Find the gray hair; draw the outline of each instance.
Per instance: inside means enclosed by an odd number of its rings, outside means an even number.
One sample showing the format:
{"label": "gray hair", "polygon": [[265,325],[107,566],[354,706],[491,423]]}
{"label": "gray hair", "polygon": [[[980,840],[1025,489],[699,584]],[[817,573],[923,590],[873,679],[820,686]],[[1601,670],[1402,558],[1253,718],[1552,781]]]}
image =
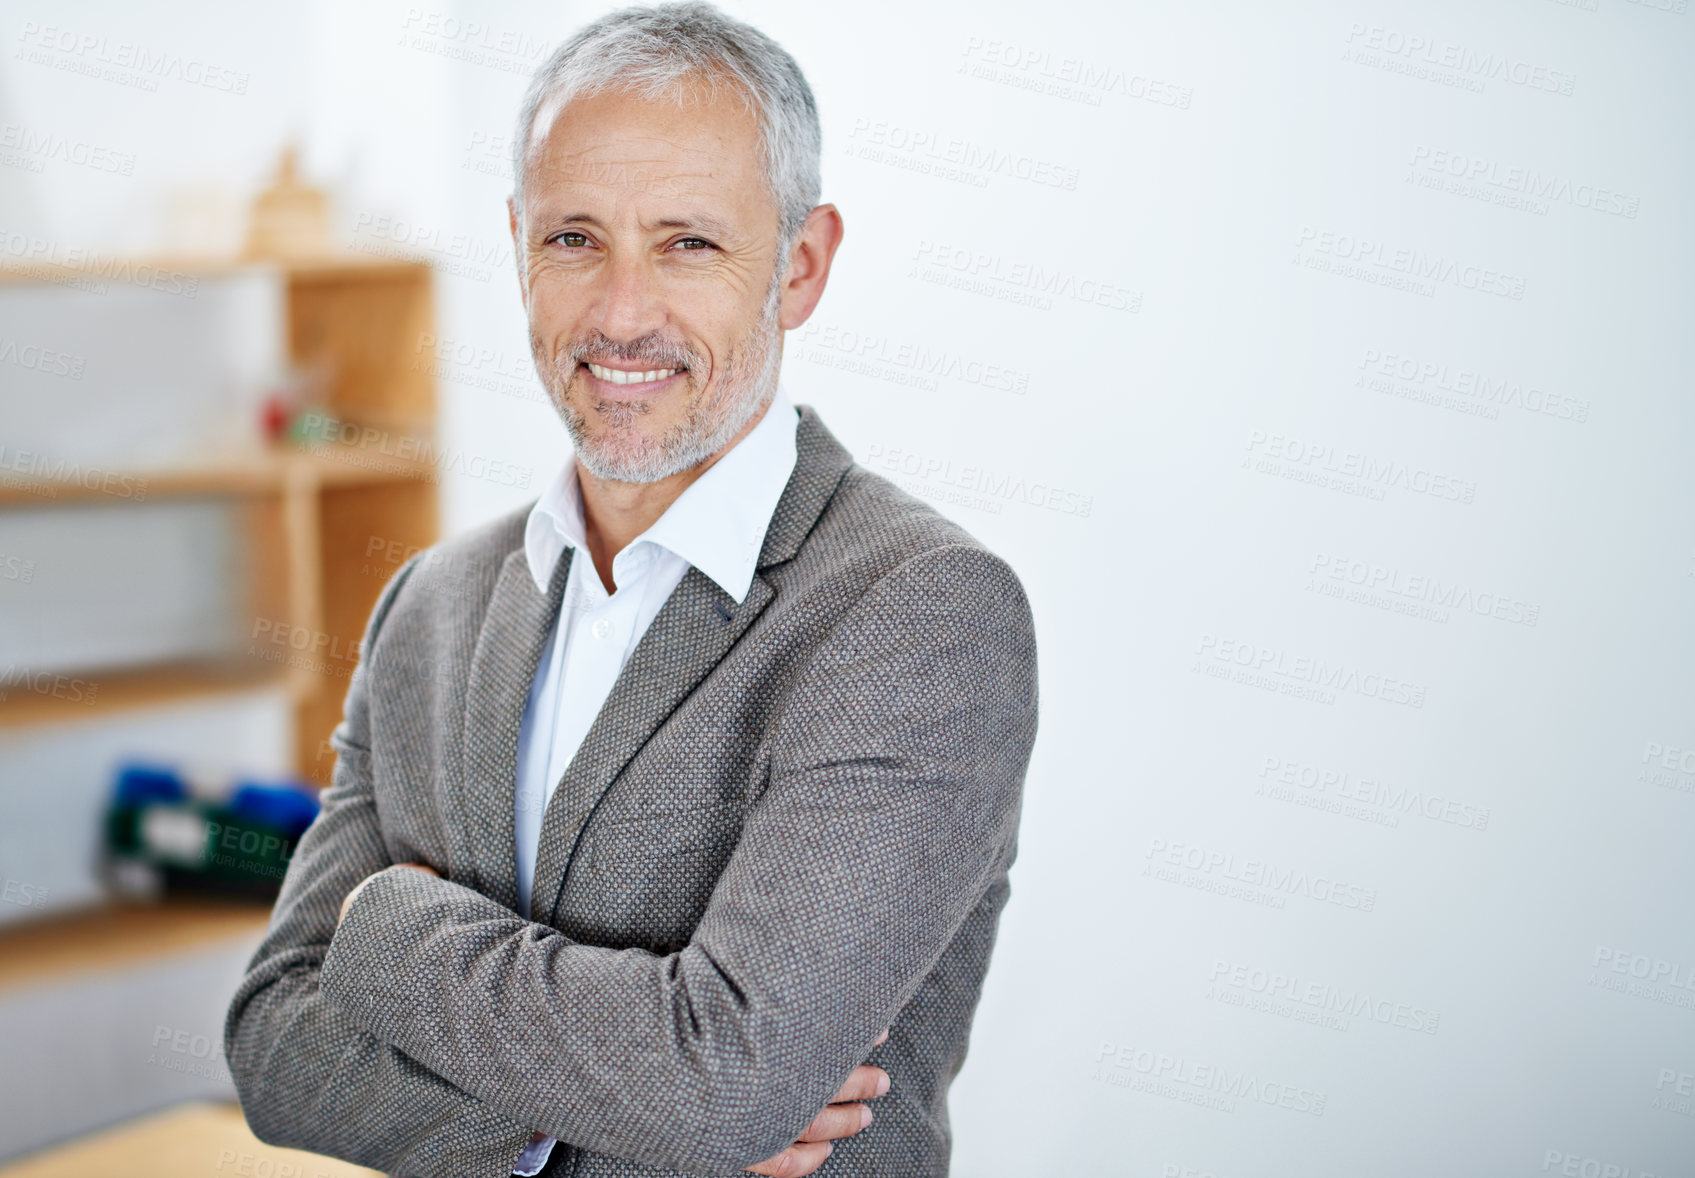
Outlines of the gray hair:
{"label": "gray hair", "polygon": [[534,74],[521,108],[513,144],[514,203],[521,217],[524,204],[524,183],[535,120],[542,106],[613,89],[627,90],[649,99],[681,93],[684,82],[699,80],[714,86],[724,79],[735,84],[759,122],[760,146],[768,190],[777,207],[779,222],[779,270],[820,194],[821,131],[814,97],[793,56],[765,34],[701,1],[626,8],[609,14],[584,27],[560,47]]}

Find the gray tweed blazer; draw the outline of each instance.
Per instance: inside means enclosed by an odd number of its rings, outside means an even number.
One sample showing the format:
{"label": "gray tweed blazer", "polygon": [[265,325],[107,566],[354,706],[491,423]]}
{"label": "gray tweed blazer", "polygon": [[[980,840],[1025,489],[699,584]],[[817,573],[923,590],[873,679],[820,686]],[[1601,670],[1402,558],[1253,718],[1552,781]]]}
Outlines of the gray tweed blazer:
{"label": "gray tweed blazer", "polygon": [[[803,404],[796,467],[771,520],[749,594],[741,604],[691,568],[640,641],[545,809],[530,912],[516,912],[514,801],[519,720],[565,584],[569,552],[542,596],[526,568],[522,510],[415,558],[391,579],[372,614],[334,743],[339,759],[320,814],[295,851],[268,930],[226,1015],[225,1054],[250,1126],[261,1139],[424,1178],[505,1176],[535,1127],[560,1139],[569,1175],[732,1174],[787,1147],[860,1062],[881,1065],[893,1078],[868,1130],[841,1142],[818,1174],[856,1177],[945,1175],[951,1147],[946,1091],[960,1068],[1003,905],[1037,716],[1036,650],[1029,604],[1010,566],[927,505],[861,467]],[[337,928],[337,909],[351,888],[376,872]],[[444,878],[395,867],[406,860],[431,864]]]}

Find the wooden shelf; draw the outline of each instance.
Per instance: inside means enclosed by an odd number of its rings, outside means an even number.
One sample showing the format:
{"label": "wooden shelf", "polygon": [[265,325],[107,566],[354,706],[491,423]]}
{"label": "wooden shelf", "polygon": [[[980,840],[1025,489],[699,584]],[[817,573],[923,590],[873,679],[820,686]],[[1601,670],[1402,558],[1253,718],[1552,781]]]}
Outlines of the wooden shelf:
{"label": "wooden shelf", "polygon": [[161,904],[111,904],[64,915],[0,927],[0,991],[80,974],[132,966],[175,953],[194,950],[229,938],[259,933],[268,925],[269,909],[258,905],[172,899]]}
{"label": "wooden shelf", "polygon": [[23,681],[0,680],[0,730],[43,724],[63,724],[102,718],[121,710],[174,703],[207,696],[285,687],[300,693],[301,677],[280,664],[233,656],[227,660],[196,660],[104,671],[97,669],[68,672],[15,672]]}
{"label": "wooden shelf", "polygon": [[407,256],[376,256],[353,253],[334,253],[294,259],[285,262],[214,255],[184,255],[120,256],[92,249],[79,254],[75,261],[54,259],[9,259],[0,264],[0,283],[54,282],[59,279],[76,277],[97,281],[126,281],[137,272],[160,272],[203,278],[215,278],[257,270],[279,272],[311,278],[328,278],[405,275],[430,268],[427,258]]}
{"label": "wooden shelf", "polygon": [[239,1108],[226,1104],[193,1103],[148,1116],[68,1144],[45,1150],[0,1167],[0,1178],[85,1178],[102,1175],[123,1175],[127,1178],[229,1178],[233,1175],[297,1175],[315,1178],[382,1178],[379,1172],[304,1151],[265,1145],[251,1133]]}
{"label": "wooden shelf", "polygon": [[[74,478],[30,479],[0,471],[0,507],[95,501],[144,502],[170,498],[255,496],[275,493],[306,481],[323,488],[391,483],[436,483],[440,475],[431,464],[355,447],[326,447],[312,450],[269,450],[229,456],[219,462],[192,466],[134,470],[101,479],[101,485],[90,487]],[[107,488],[129,488],[127,495]]]}
{"label": "wooden shelf", "polygon": [[71,259],[20,259],[0,265],[0,283],[82,286],[87,281],[131,282],[146,271],[211,278],[258,270],[279,275],[283,288],[282,321],[276,325],[293,367],[320,376],[325,415],[360,431],[310,448],[280,447],[209,455],[203,463],[91,475],[89,464],[36,477],[0,469],[0,510],[23,511],[55,506],[110,506],[184,499],[224,499],[237,516],[246,566],[231,579],[247,617],[272,624],[266,633],[309,637],[300,659],[285,645],[266,652],[283,658],[269,663],[250,658],[79,674],[96,687],[91,702],[83,689],[0,684],[0,728],[88,719],[119,709],[281,685],[294,692],[297,773],[323,785],[334,766],[326,742],[340,716],[352,662],[344,654],[321,666],[310,655],[321,647],[354,652],[377,596],[400,559],[436,541],[441,469],[435,444],[436,388],[428,341],[434,338],[433,271],[423,259],[328,255],[279,262],[199,257],[120,258],[93,253]]}

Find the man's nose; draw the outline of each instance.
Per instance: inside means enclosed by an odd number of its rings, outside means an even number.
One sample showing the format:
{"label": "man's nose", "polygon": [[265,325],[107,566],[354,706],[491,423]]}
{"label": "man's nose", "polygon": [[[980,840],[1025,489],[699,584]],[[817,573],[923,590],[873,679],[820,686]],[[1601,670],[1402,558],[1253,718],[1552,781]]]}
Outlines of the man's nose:
{"label": "man's nose", "polygon": [[595,327],[612,339],[635,339],[665,326],[665,313],[655,274],[644,258],[627,256],[611,258],[602,271]]}

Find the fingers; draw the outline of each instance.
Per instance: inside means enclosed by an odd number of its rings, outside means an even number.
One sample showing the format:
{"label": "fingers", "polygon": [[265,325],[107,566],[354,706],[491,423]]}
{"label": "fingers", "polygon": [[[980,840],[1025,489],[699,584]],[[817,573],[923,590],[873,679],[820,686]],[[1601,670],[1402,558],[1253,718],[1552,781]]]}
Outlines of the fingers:
{"label": "fingers", "polygon": [[817,1169],[830,1155],[832,1148],[828,1141],[815,1143],[798,1142],[771,1158],[755,1166],[747,1168],[747,1172],[775,1178],[801,1178]]}
{"label": "fingers", "polygon": [[816,1142],[847,1137],[856,1134],[871,1123],[872,1115],[868,1106],[857,1103],[828,1105],[816,1116],[798,1140],[802,1142]]}
{"label": "fingers", "polygon": [[872,1046],[877,1046],[888,1040],[890,1032],[887,1028],[874,1042]]}
{"label": "fingers", "polygon": [[872,1099],[887,1093],[889,1086],[889,1075],[883,1069],[869,1065],[862,1065],[855,1068],[841,1087],[831,1099],[831,1104]]}
{"label": "fingers", "polygon": [[[814,1119],[796,1143],[766,1161],[747,1168],[747,1172],[774,1178],[802,1178],[822,1165],[832,1152],[831,1141],[855,1135],[871,1123],[873,1115],[868,1105],[857,1102],[881,1096],[890,1089],[890,1076],[882,1069],[867,1064],[855,1068],[827,1106]],[[876,1047],[888,1039],[889,1033],[886,1029],[872,1045]]]}

